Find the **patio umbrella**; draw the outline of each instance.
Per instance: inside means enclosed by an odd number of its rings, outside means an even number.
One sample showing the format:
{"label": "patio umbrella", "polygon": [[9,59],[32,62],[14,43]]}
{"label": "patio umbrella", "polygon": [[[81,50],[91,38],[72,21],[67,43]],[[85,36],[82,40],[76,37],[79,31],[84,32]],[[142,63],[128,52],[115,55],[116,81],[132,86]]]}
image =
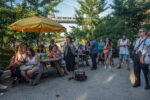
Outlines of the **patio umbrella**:
{"label": "patio umbrella", "polygon": [[[66,28],[64,27],[60,24],[55,21],[54,21],[49,18],[42,17],[36,16],[32,17],[30,17],[28,18],[22,19],[11,24],[10,27],[12,29],[17,31],[28,32],[38,32],[39,34],[45,32],[66,32]],[[39,42],[41,45],[41,34],[39,38]]]}

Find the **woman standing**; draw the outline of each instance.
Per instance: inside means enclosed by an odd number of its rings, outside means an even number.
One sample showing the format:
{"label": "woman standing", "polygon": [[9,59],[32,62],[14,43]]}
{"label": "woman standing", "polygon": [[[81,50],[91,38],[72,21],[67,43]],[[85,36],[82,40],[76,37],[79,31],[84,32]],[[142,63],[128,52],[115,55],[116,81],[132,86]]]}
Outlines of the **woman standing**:
{"label": "woman standing", "polygon": [[100,41],[98,43],[98,64],[101,59],[102,59],[103,55],[103,49],[105,44],[104,43],[102,39],[100,39]]}
{"label": "woman standing", "polygon": [[108,61],[108,65],[110,70],[112,67],[111,66],[111,62],[112,48],[112,44],[109,38],[106,39],[106,43],[104,47],[105,63],[105,70],[107,67],[107,59]]}
{"label": "woman standing", "polygon": [[26,61],[27,61],[26,65],[29,66],[33,66],[31,68],[24,70],[21,71],[21,75],[27,80],[25,81],[28,81],[31,86],[32,84],[32,73],[36,72],[36,70],[37,72],[40,66],[40,62],[39,61],[38,54],[37,56],[32,48],[28,48],[27,52],[27,56]]}
{"label": "woman standing", "polygon": [[64,57],[66,64],[66,65],[68,72],[68,76],[69,76],[68,80],[74,79],[74,72],[75,58],[75,47],[72,42],[72,39],[69,35],[66,39],[66,43],[67,42],[64,46],[64,50],[63,48],[64,52]]}

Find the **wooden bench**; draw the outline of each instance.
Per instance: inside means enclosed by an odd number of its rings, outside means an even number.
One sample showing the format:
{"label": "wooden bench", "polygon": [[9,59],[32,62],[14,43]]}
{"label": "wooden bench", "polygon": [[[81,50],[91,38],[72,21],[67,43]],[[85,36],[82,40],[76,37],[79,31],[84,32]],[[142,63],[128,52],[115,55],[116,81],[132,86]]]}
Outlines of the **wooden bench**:
{"label": "wooden bench", "polygon": [[[39,82],[42,75],[43,74],[53,71],[57,71],[59,75],[60,76],[64,76],[63,68],[58,64],[58,61],[62,59],[60,58],[47,58],[45,59],[41,59],[40,62],[40,68],[37,72],[33,73],[33,85],[37,85]],[[45,66],[49,63],[50,63],[53,62],[54,64],[54,66],[49,67]]]}

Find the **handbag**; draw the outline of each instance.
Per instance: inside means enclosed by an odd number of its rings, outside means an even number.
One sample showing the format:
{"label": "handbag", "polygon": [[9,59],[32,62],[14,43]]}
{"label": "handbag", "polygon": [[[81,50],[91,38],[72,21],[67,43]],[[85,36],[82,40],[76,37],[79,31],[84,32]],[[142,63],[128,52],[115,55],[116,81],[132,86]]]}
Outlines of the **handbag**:
{"label": "handbag", "polygon": [[35,66],[31,65],[27,65],[29,66],[23,65],[20,67],[21,72],[22,71],[31,69]]}
{"label": "handbag", "polygon": [[108,53],[110,51],[106,49],[105,51],[104,49],[104,54]]}

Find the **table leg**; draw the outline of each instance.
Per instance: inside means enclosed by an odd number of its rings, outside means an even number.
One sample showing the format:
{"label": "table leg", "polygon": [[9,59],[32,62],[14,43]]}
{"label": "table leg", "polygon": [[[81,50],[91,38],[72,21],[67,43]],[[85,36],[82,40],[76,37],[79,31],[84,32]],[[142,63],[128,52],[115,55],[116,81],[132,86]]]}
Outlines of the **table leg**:
{"label": "table leg", "polygon": [[56,69],[59,75],[61,76],[65,75],[64,74],[61,67],[60,66],[57,61],[55,63],[54,61]]}
{"label": "table leg", "polygon": [[39,83],[41,76],[43,72],[43,65],[42,63],[39,69],[38,74],[33,81],[33,85],[35,85]]}

